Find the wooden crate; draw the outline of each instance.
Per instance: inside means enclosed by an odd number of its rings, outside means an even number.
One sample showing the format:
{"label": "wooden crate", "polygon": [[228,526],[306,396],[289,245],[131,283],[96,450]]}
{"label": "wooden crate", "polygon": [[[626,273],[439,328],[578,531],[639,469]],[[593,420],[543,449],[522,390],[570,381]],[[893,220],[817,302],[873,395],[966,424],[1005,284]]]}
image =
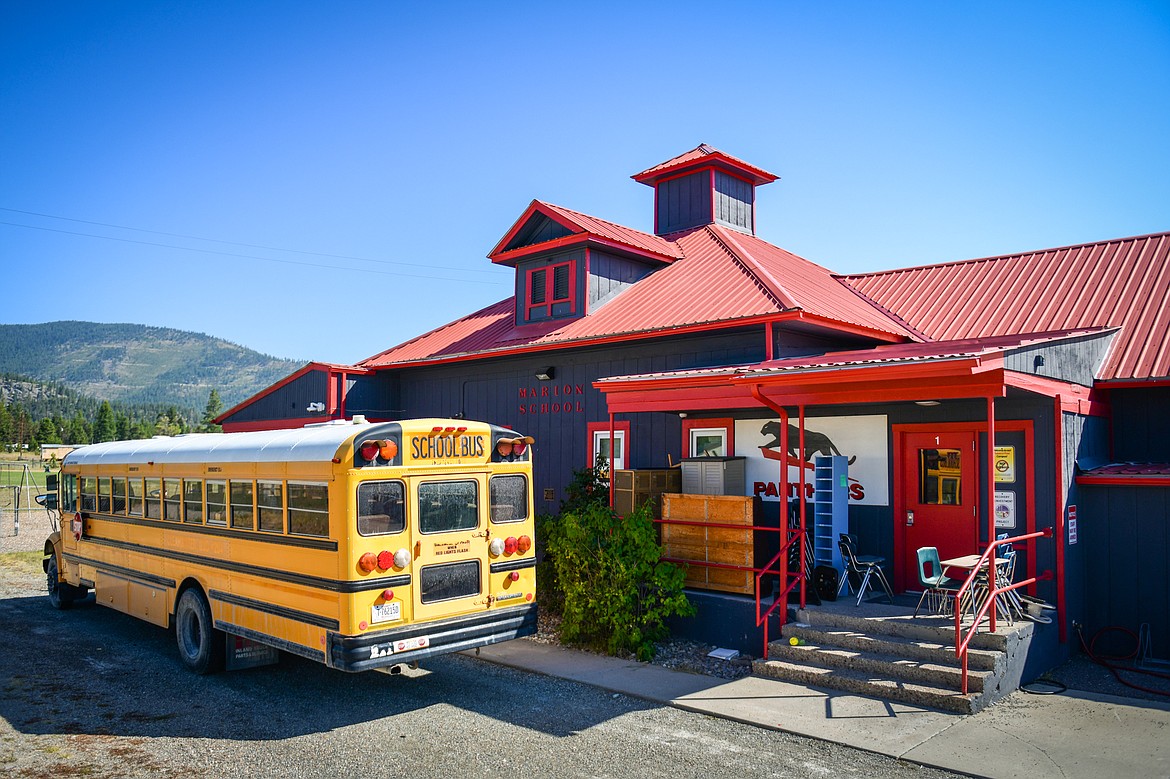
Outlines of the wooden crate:
{"label": "wooden crate", "polygon": [[616,470],[614,476],[614,508],[620,516],[625,516],[648,501],[652,499],[652,514],[656,519],[661,517],[662,502],[661,497],[664,493],[676,493],[681,491],[681,471],[677,468],[671,469]]}
{"label": "wooden crate", "polygon": [[[754,564],[754,525],[758,500],[753,497],[716,495],[667,494],[662,495],[662,519],[740,525],[744,528],[705,527],[664,523],[660,525],[664,557],[685,561],[706,562],[745,566],[750,569]],[[754,594],[754,573],[750,570],[727,569],[697,564],[687,566],[686,587],[744,594]]]}

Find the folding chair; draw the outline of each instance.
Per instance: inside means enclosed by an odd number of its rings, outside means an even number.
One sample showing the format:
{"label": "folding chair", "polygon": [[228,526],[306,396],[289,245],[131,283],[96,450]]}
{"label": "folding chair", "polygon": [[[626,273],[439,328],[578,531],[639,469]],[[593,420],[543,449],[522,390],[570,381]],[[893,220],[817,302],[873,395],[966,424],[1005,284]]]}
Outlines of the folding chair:
{"label": "folding chair", "polygon": [[885,592],[891,604],[894,602],[891,589],[881,568],[884,558],[872,556],[866,556],[863,560],[857,556],[850,540],[843,534],[838,543],[839,548],[846,566],[846,574],[843,578],[841,587],[852,586],[849,582],[851,575],[859,577],[860,581],[858,588],[856,605],[859,606],[867,590],[872,590],[873,586],[871,580],[875,575]]}

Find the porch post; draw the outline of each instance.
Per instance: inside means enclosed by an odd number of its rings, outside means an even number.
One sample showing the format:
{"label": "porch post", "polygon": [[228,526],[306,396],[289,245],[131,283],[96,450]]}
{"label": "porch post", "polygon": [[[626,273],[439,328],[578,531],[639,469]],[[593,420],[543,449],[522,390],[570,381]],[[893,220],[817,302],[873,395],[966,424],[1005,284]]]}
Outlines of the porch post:
{"label": "porch post", "polygon": [[[806,506],[806,470],[804,466],[805,438],[805,422],[804,405],[800,403],[798,407],[799,429],[799,459],[801,460],[799,490],[798,496],[799,504],[799,524],[801,536],[800,551],[800,603],[801,609],[806,608],[806,575],[808,562],[806,558],[807,543]],[[787,471],[787,461],[784,466]]]}
{"label": "porch post", "polygon": [[[1064,480],[1063,429],[1063,406],[1061,394],[1057,394],[1054,399],[1054,458],[1056,514],[1054,518],[1054,532],[1056,567],[1056,588],[1058,635],[1060,643],[1068,642],[1066,615],[1065,571],[1064,565],[1066,534],[1065,518],[1066,514],[1066,501]],[[1035,558],[1035,552],[1030,553]]]}
{"label": "porch post", "polygon": [[[988,547],[994,547],[988,566],[989,588],[994,589],[996,582],[996,565],[995,560],[997,549],[994,549],[995,543],[995,513],[994,509],[995,477],[995,431],[994,396],[990,395],[987,398],[987,466],[988,488],[986,508],[987,518]],[[989,613],[989,632],[996,632],[996,598],[991,598]]]}

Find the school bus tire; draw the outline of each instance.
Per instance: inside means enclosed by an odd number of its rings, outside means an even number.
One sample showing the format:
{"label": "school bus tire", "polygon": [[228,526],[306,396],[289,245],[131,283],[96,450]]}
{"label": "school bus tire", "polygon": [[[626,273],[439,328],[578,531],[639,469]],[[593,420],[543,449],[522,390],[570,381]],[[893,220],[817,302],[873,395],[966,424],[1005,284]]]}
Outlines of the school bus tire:
{"label": "school bus tire", "polygon": [[45,568],[48,597],[52,607],[58,610],[66,610],[71,608],[79,596],[77,589],[65,582],[60,581],[57,556],[54,552],[45,560]]}
{"label": "school bus tire", "polygon": [[176,604],[175,613],[175,631],[180,658],[190,671],[202,675],[218,672],[223,669],[225,653],[225,638],[223,632],[214,628],[210,608],[206,598],[198,586],[190,586],[182,591]]}

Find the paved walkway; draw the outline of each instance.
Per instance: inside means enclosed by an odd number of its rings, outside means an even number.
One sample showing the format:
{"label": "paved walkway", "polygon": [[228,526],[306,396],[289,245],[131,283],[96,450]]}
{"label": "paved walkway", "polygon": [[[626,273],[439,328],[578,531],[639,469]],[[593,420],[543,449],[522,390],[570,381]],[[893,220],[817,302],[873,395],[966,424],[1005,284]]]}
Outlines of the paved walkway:
{"label": "paved walkway", "polygon": [[1170,777],[1170,703],[1158,703],[1071,691],[1057,695],[1032,695],[1020,692],[976,715],[960,715],[753,676],[729,681],[519,639],[481,649],[480,659],[580,682],[654,702],[750,724],[831,741],[930,766],[985,777],[1084,777],[1088,779],[1121,779],[1125,777]]}

